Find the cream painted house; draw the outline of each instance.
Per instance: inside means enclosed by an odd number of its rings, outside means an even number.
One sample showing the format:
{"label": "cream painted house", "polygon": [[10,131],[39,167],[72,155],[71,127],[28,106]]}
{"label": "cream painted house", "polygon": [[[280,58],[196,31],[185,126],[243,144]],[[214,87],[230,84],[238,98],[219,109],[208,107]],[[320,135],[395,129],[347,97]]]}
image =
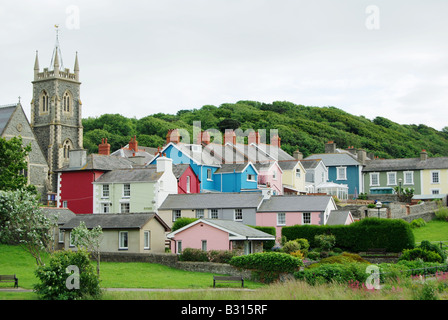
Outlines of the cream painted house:
{"label": "cream painted house", "polygon": [[85,222],[87,228],[90,229],[100,226],[103,232],[101,236],[100,248],[100,252],[149,253],[165,253],[165,233],[171,231],[168,226],[156,213],[133,213],[131,214],[85,214],[77,215],[62,226],[60,230],[64,232],[64,249],[77,250],[72,242],[71,233],[73,229],[79,226],[81,221]]}
{"label": "cream painted house", "polygon": [[282,170],[282,179],[284,194],[304,194],[307,192],[306,187],[306,170],[302,164],[300,160],[286,160],[277,162]]}
{"label": "cream painted house", "polygon": [[121,213],[144,212],[157,212],[160,206],[169,194],[178,194],[178,189],[177,180],[172,169],[172,160],[165,157],[158,157],[156,167],[146,168],[118,169],[112,170],[104,174],[93,183],[93,213]]}

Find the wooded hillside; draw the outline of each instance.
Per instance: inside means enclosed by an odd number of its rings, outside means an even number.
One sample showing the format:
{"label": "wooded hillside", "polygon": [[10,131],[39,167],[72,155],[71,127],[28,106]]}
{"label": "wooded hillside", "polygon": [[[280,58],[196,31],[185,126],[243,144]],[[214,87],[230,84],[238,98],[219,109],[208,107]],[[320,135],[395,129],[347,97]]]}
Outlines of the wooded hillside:
{"label": "wooded hillside", "polygon": [[136,135],[140,146],[161,147],[165,142],[168,129],[183,128],[192,133],[193,121],[201,121],[202,131],[211,128],[217,129],[224,133],[225,129],[265,129],[269,140],[269,129],[277,129],[281,138],[281,148],[291,154],[298,148],[305,157],[311,154],[324,152],[324,144],[331,139],[341,148],[355,147],[364,149],[382,158],[397,158],[418,157],[421,150],[426,149],[430,157],[448,156],[448,130],[439,131],[422,124],[400,125],[386,118],[380,117],[370,120],[362,116],[355,116],[334,107],[313,107],[284,102],[262,103],[254,101],[241,101],[234,103],[225,103],[219,106],[206,105],[199,109],[181,110],[174,114],[157,113],[140,119],[128,118],[118,114],[107,114],[94,118],[83,119],[84,133],[84,146],[90,153],[96,153],[102,138],[107,138],[113,151],[127,144],[132,136]]}

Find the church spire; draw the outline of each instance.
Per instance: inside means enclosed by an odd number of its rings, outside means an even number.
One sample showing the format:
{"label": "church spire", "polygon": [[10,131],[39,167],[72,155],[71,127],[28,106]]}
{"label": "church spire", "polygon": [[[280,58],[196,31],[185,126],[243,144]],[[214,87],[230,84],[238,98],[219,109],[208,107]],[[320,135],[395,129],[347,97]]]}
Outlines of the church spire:
{"label": "church spire", "polygon": [[75,60],[74,68],[75,80],[78,81],[79,81],[79,67],[78,58],[78,54],[76,51]]}
{"label": "church spire", "polygon": [[55,70],[63,70],[63,66],[62,55],[60,48],[58,36],[59,30],[59,26],[57,25],[55,25],[56,31],[56,40],[55,47],[53,51],[52,60],[51,58],[50,68],[53,67],[53,69],[56,73],[57,71]]}
{"label": "church spire", "polygon": [[36,54],[34,68],[34,78],[36,81],[38,76],[39,70],[39,65],[38,56],[38,52],[36,49]]}

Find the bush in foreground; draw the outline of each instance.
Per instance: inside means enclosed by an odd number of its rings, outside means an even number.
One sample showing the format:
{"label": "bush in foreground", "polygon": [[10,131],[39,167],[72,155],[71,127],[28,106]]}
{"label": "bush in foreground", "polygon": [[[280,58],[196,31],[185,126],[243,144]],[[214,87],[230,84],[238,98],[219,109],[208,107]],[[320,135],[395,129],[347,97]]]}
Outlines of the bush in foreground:
{"label": "bush in foreground", "polygon": [[[34,290],[41,300],[67,300],[96,299],[101,296],[101,291],[99,283],[99,279],[90,261],[88,252],[84,250],[80,250],[76,252],[70,251],[58,251],[52,254],[49,264],[45,266],[40,266],[35,273],[40,282],[34,286]],[[74,266],[77,271],[72,272]]]}

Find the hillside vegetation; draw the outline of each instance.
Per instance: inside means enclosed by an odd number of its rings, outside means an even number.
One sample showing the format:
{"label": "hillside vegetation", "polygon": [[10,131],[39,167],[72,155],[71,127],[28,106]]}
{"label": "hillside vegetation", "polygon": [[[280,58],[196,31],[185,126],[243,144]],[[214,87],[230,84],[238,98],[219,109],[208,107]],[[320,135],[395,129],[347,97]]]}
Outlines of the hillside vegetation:
{"label": "hillside vegetation", "polygon": [[181,110],[174,114],[157,113],[140,119],[128,118],[118,114],[105,114],[98,117],[83,119],[84,133],[84,146],[90,153],[96,153],[102,138],[107,138],[113,151],[127,144],[132,136],[136,135],[140,146],[157,147],[162,146],[166,140],[166,135],[169,129],[184,128],[192,135],[192,126],[194,121],[201,121],[202,130],[213,128],[223,132],[227,129],[265,129],[268,140],[270,129],[277,129],[280,136],[282,149],[291,154],[298,148],[305,157],[311,154],[324,152],[324,144],[328,141],[333,141],[341,148],[355,147],[364,149],[381,158],[399,158],[418,157],[421,150],[426,149],[430,157],[448,156],[448,130],[439,131],[422,124],[401,125],[383,117],[370,120],[362,116],[356,116],[334,107],[313,107],[278,101],[269,104],[252,101],[239,101],[235,103],[225,103],[219,106],[206,105],[199,109]]}

